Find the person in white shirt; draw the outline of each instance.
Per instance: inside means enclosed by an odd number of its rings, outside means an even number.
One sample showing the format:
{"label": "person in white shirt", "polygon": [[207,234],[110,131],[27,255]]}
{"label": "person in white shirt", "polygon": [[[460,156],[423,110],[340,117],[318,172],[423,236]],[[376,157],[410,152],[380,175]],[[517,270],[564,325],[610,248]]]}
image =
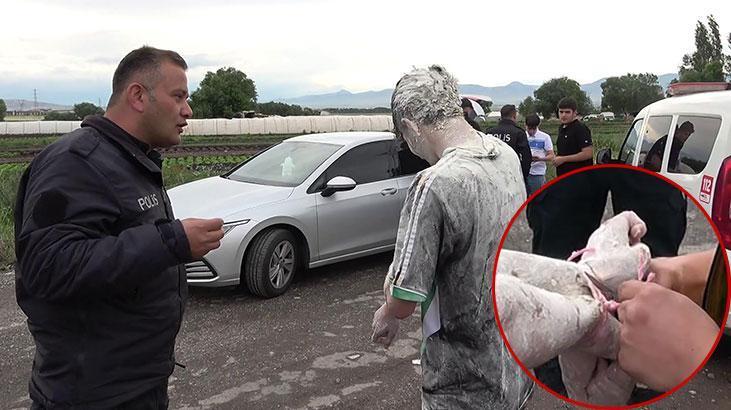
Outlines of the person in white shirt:
{"label": "person in white shirt", "polygon": [[529,146],[531,150],[532,157],[532,161],[527,180],[528,195],[530,195],[538,190],[546,181],[545,176],[547,167],[546,163],[551,161],[554,157],[553,145],[550,135],[538,129],[540,122],[540,118],[535,114],[531,114],[526,117],[525,122]]}

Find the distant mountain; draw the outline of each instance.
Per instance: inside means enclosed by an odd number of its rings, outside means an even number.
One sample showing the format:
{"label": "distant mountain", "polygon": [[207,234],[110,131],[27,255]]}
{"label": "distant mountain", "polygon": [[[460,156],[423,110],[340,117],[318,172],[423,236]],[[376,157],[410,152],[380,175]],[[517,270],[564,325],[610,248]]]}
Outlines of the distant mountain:
{"label": "distant mountain", "polygon": [[25,111],[35,109],[62,110],[72,110],[74,106],[69,106],[49,103],[38,101],[37,104],[30,100],[16,99],[4,99],[8,111]]}
{"label": "distant mountain", "polygon": [[311,95],[299,97],[283,99],[282,101],[290,104],[296,104],[304,107],[317,108],[362,108],[385,107],[390,107],[390,100],[393,89],[386,89],[378,91],[370,91],[358,93],[352,93],[346,90],[342,90],[335,93],[316,95]]}
{"label": "distant mountain", "polygon": [[[346,90],[342,90],[335,93],[305,96],[281,99],[282,102],[313,108],[360,108],[389,107],[392,89],[386,89],[378,91],[370,91],[359,93],[352,93]],[[533,96],[533,93],[540,85],[529,85],[518,82],[512,82],[504,86],[489,87],[473,84],[460,85],[459,89],[462,94],[473,94],[489,96],[493,101],[493,106],[501,106],[505,104],[518,104],[528,96]],[[585,91],[595,105],[600,105],[602,95],[601,84],[607,78],[603,78],[592,83],[581,85],[581,89]],[[671,80],[678,76],[672,73],[658,76],[658,82],[665,90]]]}

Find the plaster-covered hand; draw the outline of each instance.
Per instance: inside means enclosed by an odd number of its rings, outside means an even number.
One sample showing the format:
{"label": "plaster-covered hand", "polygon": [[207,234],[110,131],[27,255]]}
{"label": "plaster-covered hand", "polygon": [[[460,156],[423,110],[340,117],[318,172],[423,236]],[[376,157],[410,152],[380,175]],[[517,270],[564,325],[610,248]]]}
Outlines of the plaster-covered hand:
{"label": "plaster-covered hand", "polygon": [[499,319],[509,345],[522,364],[532,369],[546,362],[575,344],[594,328],[601,318],[601,305],[590,296],[584,295],[568,296],[546,290],[525,282],[511,275],[499,274],[496,277],[496,300]]}
{"label": "plaster-covered hand", "polygon": [[372,336],[371,338],[372,342],[383,345],[387,349],[396,337],[399,327],[399,319],[388,311],[388,306],[385,302],[374,314],[372,324]]}
{"label": "plaster-covered hand", "polygon": [[645,224],[633,211],[625,211],[606,221],[592,233],[584,250],[580,251],[581,259],[579,263],[590,267],[593,274],[611,289],[616,294],[620,285],[628,280],[639,279],[644,279],[649,270],[651,256],[649,248],[639,240],[648,232]]}

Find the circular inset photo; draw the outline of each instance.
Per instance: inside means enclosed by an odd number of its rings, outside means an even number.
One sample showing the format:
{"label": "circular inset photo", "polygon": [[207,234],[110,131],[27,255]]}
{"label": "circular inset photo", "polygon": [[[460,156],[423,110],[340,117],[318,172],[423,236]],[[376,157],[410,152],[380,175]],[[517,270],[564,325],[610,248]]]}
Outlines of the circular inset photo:
{"label": "circular inset photo", "polygon": [[586,168],[559,178],[530,197],[514,217],[503,236],[494,269],[493,301],[501,334],[510,352],[526,373],[543,388],[558,397],[575,405],[590,407],[637,407],[662,399],[686,384],[706,363],[724,334],[731,333],[728,323],[728,252],[705,210],[678,185],[652,172],[624,165],[606,165]]}

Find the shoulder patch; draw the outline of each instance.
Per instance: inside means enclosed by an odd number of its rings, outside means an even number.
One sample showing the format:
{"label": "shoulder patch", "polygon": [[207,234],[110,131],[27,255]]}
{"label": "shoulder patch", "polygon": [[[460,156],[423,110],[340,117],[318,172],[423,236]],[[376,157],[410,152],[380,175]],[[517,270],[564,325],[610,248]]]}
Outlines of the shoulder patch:
{"label": "shoulder patch", "polygon": [[96,148],[100,142],[99,136],[94,128],[86,127],[81,129],[69,136],[71,140],[69,147],[69,151],[84,157],[88,157]]}

